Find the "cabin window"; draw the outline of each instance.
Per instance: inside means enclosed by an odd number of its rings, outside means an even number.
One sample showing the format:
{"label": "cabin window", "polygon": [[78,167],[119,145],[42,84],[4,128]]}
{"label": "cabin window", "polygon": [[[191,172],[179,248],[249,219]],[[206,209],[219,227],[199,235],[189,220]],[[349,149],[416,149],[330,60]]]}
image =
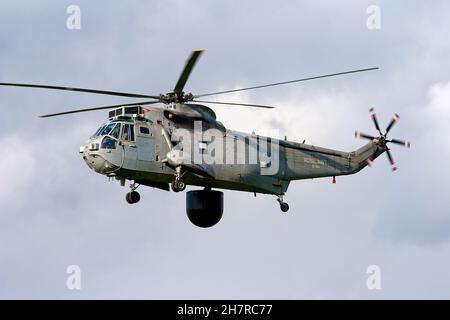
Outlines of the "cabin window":
{"label": "cabin window", "polygon": [[146,127],[142,127],[141,125],[140,129],[140,133],[145,135],[149,135],[150,133],[150,132],[149,128]]}
{"label": "cabin window", "polygon": [[130,141],[135,141],[134,125],[130,125]]}

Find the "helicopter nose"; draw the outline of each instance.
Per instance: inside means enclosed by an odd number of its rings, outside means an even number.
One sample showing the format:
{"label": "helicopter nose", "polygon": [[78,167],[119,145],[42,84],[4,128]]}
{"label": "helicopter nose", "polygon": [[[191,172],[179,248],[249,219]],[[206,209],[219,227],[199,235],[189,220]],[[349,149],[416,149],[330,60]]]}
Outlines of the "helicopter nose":
{"label": "helicopter nose", "polygon": [[106,163],[105,159],[94,152],[89,150],[85,152],[84,151],[83,158],[84,160],[89,167],[96,172],[101,173],[102,173]]}
{"label": "helicopter nose", "polygon": [[111,154],[104,150],[99,147],[99,142],[91,142],[86,145],[81,146],[79,151],[82,155],[83,159],[89,167],[94,171],[101,174],[109,174],[117,170],[118,166],[113,164],[110,159]]}
{"label": "helicopter nose", "polygon": [[100,173],[103,171],[103,167],[105,166],[105,160],[99,153],[99,144],[95,142],[91,142],[89,143],[80,147],[79,151],[87,165],[93,170]]}

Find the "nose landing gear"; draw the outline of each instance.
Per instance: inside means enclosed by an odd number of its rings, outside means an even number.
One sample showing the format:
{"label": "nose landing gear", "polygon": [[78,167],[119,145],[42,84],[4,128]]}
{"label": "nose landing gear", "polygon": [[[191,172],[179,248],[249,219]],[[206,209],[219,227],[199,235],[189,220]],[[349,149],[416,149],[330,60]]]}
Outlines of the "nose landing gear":
{"label": "nose landing gear", "polygon": [[185,190],[186,186],[186,185],[183,180],[177,178],[171,183],[171,187],[174,192],[180,192]]}
{"label": "nose landing gear", "polygon": [[186,186],[185,182],[181,179],[184,175],[184,173],[181,173],[181,167],[177,167],[176,170],[175,180],[171,183],[171,187],[174,192],[180,192],[185,190]]}
{"label": "nose landing gear", "polygon": [[136,191],[135,190],[140,186],[135,184],[134,181],[130,186],[131,190],[130,192],[126,194],[126,201],[130,204],[134,204],[139,202],[140,200],[140,194]]}
{"label": "nose landing gear", "polygon": [[287,212],[289,210],[289,206],[288,203],[287,203],[283,201],[283,197],[281,194],[279,197],[278,195],[277,201],[279,202],[280,206],[280,210],[283,212]]}

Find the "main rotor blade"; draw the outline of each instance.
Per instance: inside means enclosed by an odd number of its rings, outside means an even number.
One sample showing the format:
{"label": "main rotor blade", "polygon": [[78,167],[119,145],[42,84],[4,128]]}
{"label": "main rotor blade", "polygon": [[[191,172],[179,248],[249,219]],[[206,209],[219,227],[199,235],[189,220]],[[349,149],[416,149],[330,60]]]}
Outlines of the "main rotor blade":
{"label": "main rotor blade", "polygon": [[42,115],[40,116],[41,118],[45,118],[64,115],[76,113],[86,112],[100,110],[107,109],[111,109],[126,106],[133,106],[146,105],[160,103],[160,101],[142,101],[144,102],[139,102],[127,104],[114,105],[104,106],[95,107],[80,109],[73,110],[62,112],[50,114]]}
{"label": "main rotor blade", "polygon": [[197,49],[192,52],[182,72],[174,89],[174,93],[179,93],[183,92],[184,87],[198,59],[203,52],[205,50],[201,49]]}
{"label": "main rotor blade", "polygon": [[244,106],[262,108],[264,108],[271,109],[276,107],[264,105],[251,104],[241,103],[222,102],[214,101],[205,101],[195,100],[192,102],[207,103],[216,104],[225,105]]}
{"label": "main rotor blade", "polygon": [[401,145],[405,147],[410,148],[410,144],[411,145],[409,141],[400,140],[396,139],[393,139],[388,141],[395,144]]}
{"label": "main rotor blade", "polygon": [[379,124],[377,120],[376,114],[374,108],[370,108],[370,110],[369,110],[373,121],[376,128],[380,134],[381,135],[383,135],[380,129]]}
{"label": "main rotor blade", "polygon": [[336,73],[324,75],[305,78],[294,80],[281,82],[270,84],[262,85],[251,87],[237,89],[204,94],[198,95],[194,97],[202,97],[222,94],[243,91],[269,87],[299,82],[317,79],[336,76],[354,73],[375,70],[380,69],[377,67],[373,67],[375,68],[370,68],[355,70],[348,71]]}
{"label": "main rotor blade", "polygon": [[134,98],[144,98],[159,99],[159,96],[155,96],[140,94],[120,92],[100,90],[90,89],[79,88],[65,87],[58,86],[42,85],[35,84],[15,83],[0,83],[0,86],[24,87],[34,88],[60,90],[71,91],[90,93],[107,95],[127,97]]}
{"label": "main rotor blade", "polygon": [[391,120],[388,126],[387,126],[385,135],[389,134],[388,133],[396,122],[400,119],[400,116],[398,114],[394,114],[394,115]]}

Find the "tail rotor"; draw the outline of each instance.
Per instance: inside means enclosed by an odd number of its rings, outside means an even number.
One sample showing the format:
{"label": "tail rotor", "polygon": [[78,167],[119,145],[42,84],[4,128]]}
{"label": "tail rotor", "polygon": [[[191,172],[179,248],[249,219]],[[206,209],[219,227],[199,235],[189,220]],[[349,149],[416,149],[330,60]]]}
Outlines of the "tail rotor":
{"label": "tail rotor", "polygon": [[[380,128],[376,115],[374,108],[371,108],[369,111],[376,129],[379,133],[378,137],[366,134],[356,131],[355,133],[355,137],[361,139],[371,140],[377,143],[377,147],[385,151],[392,170],[393,171],[397,170],[397,167],[388,146],[388,143],[391,143],[403,146],[404,147],[410,148],[410,142],[408,141],[396,139],[388,139],[387,136],[390,131],[394,125],[400,118],[398,114],[394,114],[394,115],[386,128],[384,135]],[[369,167],[375,159],[372,157],[367,160]]]}

